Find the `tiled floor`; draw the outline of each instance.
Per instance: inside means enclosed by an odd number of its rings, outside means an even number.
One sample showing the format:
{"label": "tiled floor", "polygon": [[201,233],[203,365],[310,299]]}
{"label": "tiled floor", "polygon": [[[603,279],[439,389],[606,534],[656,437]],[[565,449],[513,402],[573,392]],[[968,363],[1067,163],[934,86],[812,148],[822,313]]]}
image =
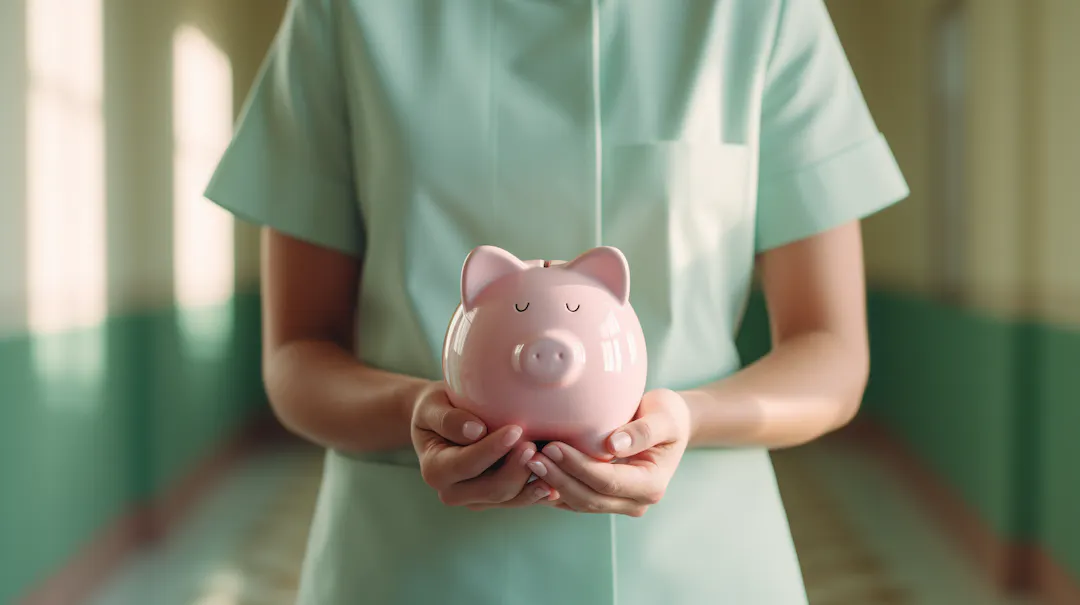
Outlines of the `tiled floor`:
{"label": "tiled floor", "polygon": [[[868,456],[846,443],[823,442],[796,450],[777,453],[774,459],[803,567],[811,605],[1021,605],[998,597],[981,584],[978,575],[927,520],[913,500]],[[321,455],[308,449],[272,453],[254,460],[198,510],[186,526],[166,547],[138,558],[85,605],[285,605],[293,602],[303,548],[319,479]]]}
{"label": "tiled floor", "polygon": [[1033,601],[1002,597],[990,589],[970,562],[927,516],[926,512],[878,460],[848,441],[826,441],[795,450],[776,453],[774,460],[812,605],[1038,605]]}

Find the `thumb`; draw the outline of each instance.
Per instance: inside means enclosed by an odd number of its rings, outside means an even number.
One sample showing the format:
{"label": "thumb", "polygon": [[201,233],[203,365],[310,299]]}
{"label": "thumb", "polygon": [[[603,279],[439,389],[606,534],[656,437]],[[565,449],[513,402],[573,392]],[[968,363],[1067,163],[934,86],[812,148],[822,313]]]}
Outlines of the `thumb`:
{"label": "thumb", "polygon": [[661,444],[673,442],[679,439],[678,425],[671,404],[678,395],[666,389],[658,389],[645,393],[639,405],[636,419],[613,432],[607,440],[607,449],[618,457],[629,457],[640,453]]}
{"label": "thumb", "polygon": [[668,416],[662,413],[651,413],[643,416],[614,431],[608,440],[608,448],[615,455],[619,457],[629,457],[640,453],[674,438],[673,424]]}

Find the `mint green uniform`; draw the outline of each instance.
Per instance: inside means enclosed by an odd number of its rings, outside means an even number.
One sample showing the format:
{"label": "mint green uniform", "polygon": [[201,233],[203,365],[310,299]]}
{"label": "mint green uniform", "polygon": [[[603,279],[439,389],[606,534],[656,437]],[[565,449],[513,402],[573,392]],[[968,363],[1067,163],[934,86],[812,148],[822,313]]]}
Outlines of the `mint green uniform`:
{"label": "mint green uniform", "polygon": [[[906,183],[865,105],[822,0],[294,0],[206,195],[238,216],[361,259],[364,265],[359,304],[358,351],[365,364],[412,375],[439,379],[441,340],[458,299],[461,264],[471,247],[491,243],[526,259],[566,259],[598,244],[618,246],[631,263],[631,296],[647,338],[651,387],[686,388],[719,379],[740,367],[734,339],[748,297],[754,255],[872,213],[907,196]],[[700,449],[687,453],[664,499],[642,518],[578,514],[542,507],[479,513],[444,506],[421,478],[411,451],[359,456],[330,450],[303,571],[301,604],[624,605],[678,604],[797,605],[806,602],[799,566],[766,449]]]}

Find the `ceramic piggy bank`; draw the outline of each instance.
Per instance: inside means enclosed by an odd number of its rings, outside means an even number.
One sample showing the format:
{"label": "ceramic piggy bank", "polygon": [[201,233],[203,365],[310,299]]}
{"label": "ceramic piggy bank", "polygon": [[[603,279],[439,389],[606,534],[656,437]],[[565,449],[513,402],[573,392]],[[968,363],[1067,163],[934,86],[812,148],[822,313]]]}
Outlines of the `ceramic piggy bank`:
{"label": "ceramic piggy bank", "polygon": [[629,267],[623,254],[614,247],[597,247],[568,262],[523,261],[498,247],[484,246],[474,249],[464,262],[461,279],[461,302],[451,320],[443,348],[443,369],[451,403],[480,417],[493,430],[511,423],[522,427],[527,441],[561,440],[598,459],[610,459],[604,441],[613,430],[632,420],[646,385],[647,357],[641,325],[629,302]]}

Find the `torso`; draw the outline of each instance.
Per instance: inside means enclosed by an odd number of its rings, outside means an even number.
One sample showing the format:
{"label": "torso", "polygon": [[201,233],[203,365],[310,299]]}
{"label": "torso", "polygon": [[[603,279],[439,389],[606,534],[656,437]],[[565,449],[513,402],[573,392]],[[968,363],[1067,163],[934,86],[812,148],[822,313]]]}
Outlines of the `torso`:
{"label": "torso", "polygon": [[[358,329],[358,350],[365,363],[393,371],[439,379],[441,347],[448,320],[458,302],[461,264],[470,249],[483,243],[503,247],[520,258],[566,259],[599,244],[620,247],[631,267],[631,300],[642,324],[649,355],[649,387],[683,388],[719,379],[740,366],[734,340],[749,289],[754,254],[757,130],[764,66],[775,24],[775,0],[719,0],[695,2],[600,1],[597,13],[591,0],[499,0],[456,2],[353,0],[341,3],[338,31],[349,96],[357,185],[367,235]],[[305,573],[302,603],[445,603],[752,603],[760,605],[805,603],[801,579],[767,452],[710,450],[689,452],[663,502],[641,519],[580,515],[545,508],[479,513],[445,507],[421,480],[409,453],[360,459],[330,452]]]}

